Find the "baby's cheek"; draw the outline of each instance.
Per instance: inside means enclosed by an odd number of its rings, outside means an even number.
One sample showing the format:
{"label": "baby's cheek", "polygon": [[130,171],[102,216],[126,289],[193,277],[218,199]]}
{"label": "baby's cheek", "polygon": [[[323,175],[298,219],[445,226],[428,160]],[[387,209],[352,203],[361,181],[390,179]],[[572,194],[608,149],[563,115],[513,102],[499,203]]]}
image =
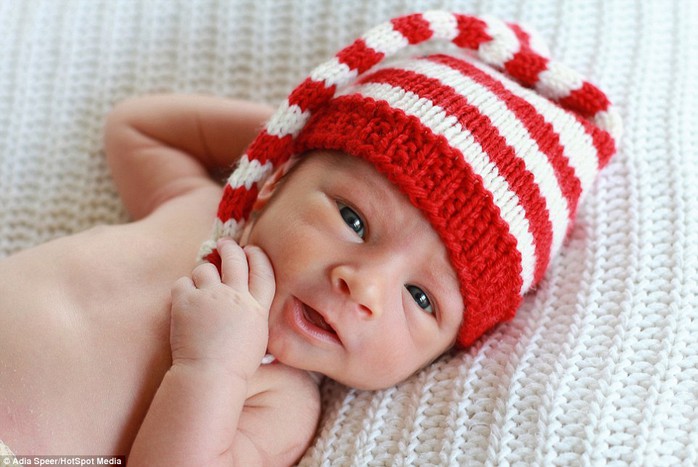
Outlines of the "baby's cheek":
{"label": "baby's cheek", "polygon": [[410,345],[404,345],[410,338],[404,335],[402,339],[393,333],[385,333],[385,335],[379,339],[380,345],[365,356],[362,366],[365,373],[372,373],[376,381],[382,381],[384,385],[389,386],[402,381],[411,375],[421,367],[423,363],[423,357],[420,352]]}

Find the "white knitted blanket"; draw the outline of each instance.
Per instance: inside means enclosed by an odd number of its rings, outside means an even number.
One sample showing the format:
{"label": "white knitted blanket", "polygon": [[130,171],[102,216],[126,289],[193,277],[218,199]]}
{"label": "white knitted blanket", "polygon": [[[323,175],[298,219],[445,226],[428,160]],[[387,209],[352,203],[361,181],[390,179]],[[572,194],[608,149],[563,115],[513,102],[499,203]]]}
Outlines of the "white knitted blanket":
{"label": "white knitted blanket", "polygon": [[0,5],[0,256],[98,224],[127,220],[106,168],[101,146],[101,124],[113,102],[131,95],[166,91],[211,93],[279,103],[306,73],[366,29],[395,15],[436,7],[472,14],[489,14],[534,25],[548,41],[552,55],[597,82],[620,108],[626,128],[619,153],[601,175],[581,209],[567,245],[536,292],[528,297],[515,320],[496,329],[467,352],[449,355],[397,387],[374,393],[350,390],[330,382],[323,386],[324,414],[314,443],[301,465],[592,465],[605,464],[662,465],[698,465],[698,92],[698,4],[693,0],[518,1],[498,0],[431,1],[403,0],[330,1],[254,0],[1,0]]}

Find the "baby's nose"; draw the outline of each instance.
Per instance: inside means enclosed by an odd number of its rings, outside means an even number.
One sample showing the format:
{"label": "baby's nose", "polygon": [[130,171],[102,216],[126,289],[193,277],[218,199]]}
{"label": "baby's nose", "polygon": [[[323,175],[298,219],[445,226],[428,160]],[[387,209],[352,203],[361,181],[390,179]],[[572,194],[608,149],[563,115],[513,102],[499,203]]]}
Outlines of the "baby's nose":
{"label": "baby's nose", "polygon": [[348,265],[341,265],[333,268],[330,275],[333,289],[338,293],[344,296],[356,305],[358,311],[362,317],[369,318],[376,318],[382,315],[385,308],[383,286],[380,279],[372,275]]}

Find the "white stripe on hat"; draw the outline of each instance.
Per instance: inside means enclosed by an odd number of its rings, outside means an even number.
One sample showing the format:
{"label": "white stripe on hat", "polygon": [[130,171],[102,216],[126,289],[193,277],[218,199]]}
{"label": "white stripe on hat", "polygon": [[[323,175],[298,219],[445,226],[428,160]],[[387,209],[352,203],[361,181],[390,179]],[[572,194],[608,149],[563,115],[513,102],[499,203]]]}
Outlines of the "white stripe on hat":
{"label": "white stripe on hat", "polygon": [[435,38],[444,39],[450,41],[456,38],[459,34],[457,20],[453,14],[443,11],[433,10],[435,11],[428,11],[422,14],[422,16],[429,24],[429,26],[433,33]]}
{"label": "white stripe on hat", "polygon": [[282,138],[290,134],[294,139],[305,125],[311,114],[308,110],[304,111],[296,104],[290,104],[287,98],[275,112],[267,123],[265,128],[268,134]]}
{"label": "white stripe on hat", "polygon": [[516,53],[520,50],[520,42],[511,28],[502,21],[490,16],[484,15],[479,18],[487,24],[486,33],[494,39],[480,45],[478,49],[478,55],[487,63],[498,68],[503,69],[506,63],[513,58]]}
{"label": "white stripe on hat", "polygon": [[220,236],[222,237],[226,236],[234,238],[239,238],[246,223],[245,219],[238,220],[231,218],[223,223],[218,219],[216,219],[217,223],[220,224]]}
{"label": "white stripe on hat", "polygon": [[252,185],[266,178],[270,174],[273,169],[273,164],[269,161],[262,165],[257,159],[250,160],[247,154],[243,154],[239,161],[236,169],[231,174],[227,182],[233,189],[237,189],[243,186],[248,190],[250,190]]}
{"label": "white stripe on hat", "polygon": [[602,111],[597,113],[594,117],[594,122],[597,126],[606,130],[615,141],[619,141],[622,136],[623,128],[622,123],[622,119],[619,113],[614,109],[611,111]]}
{"label": "white stripe on hat", "polygon": [[217,239],[227,237],[239,239],[245,224],[245,220],[238,221],[231,219],[223,223],[220,219],[216,218],[214,221],[211,238],[203,242],[198,251],[197,258],[205,258],[215,250],[217,246]]}
{"label": "white stripe on hat", "polygon": [[584,83],[584,79],[578,72],[562,63],[552,61],[547,63],[547,69],[538,74],[538,81],[534,87],[543,95],[554,100],[558,100],[568,96],[572,90],[581,88]]}
{"label": "white stripe on hat", "polygon": [[[216,247],[216,243],[217,243],[215,239],[219,238],[216,233],[212,234],[212,239],[207,240],[202,243],[197,254],[197,258],[206,258],[210,254],[211,254]],[[213,235],[216,235],[215,238]],[[218,223],[219,221],[216,219]]]}
{"label": "white stripe on hat", "polygon": [[451,88],[466,99],[468,103],[478,108],[479,112],[488,117],[509,146],[513,148],[516,156],[523,161],[527,171],[531,173],[548,210],[549,219],[552,224],[552,245],[561,245],[565,235],[570,215],[569,205],[558,183],[554,168],[546,155],[541,152],[537,143],[530,135],[526,127],[497,95],[470,77],[446,65],[426,60],[413,60],[399,63],[399,68],[412,71],[435,80]]}
{"label": "white stripe on hat", "polygon": [[368,83],[352,87],[339,94],[352,94],[357,93],[365,97],[385,101],[394,108],[400,109],[408,114],[416,117],[435,134],[444,136],[452,147],[460,151],[465,160],[481,178],[484,186],[493,196],[494,203],[500,209],[500,214],[509,227],[509,231],[515,238],[517,243],[516,247],[522,258],[521,287],[520,293],[523,294],[533,284],[536,262],[534,238],[530,230],[530,226],[519,198],[470,132],[463,128],[454,116],[448,115],[445,110],[428,99],[422,98],[414,93],[395,86],[381,83]]}
{"label": "white stripe on hat", "polygon": [[[232,218],[224,222],[217,218],[216,218],[214,222],[213,231],[215,235],[214,239],[215,238],[228,237],[239,238],[239,235],[242,231],[246,223],[246,220],[237,220]],[[215,244],[212,246],[215,247]]]}
{"label": "white stripe on hat", "polygon": [[216,249],[216,239],[226,237],[230,237],[238,239],[240,234],[241,234],[245,224],[245,220],[238,221],[231,219],[224,223],[219,219],[215,217],[211,238],[201,244],[198,254],[198,258],[205,258]]}
{"label": "white stripe on hat", "polygon": [[342,86],[354,80],[358,74],[358,70],[354,69],[350,69],[348,65],[339,61],[339,60],[336,56],[331,59],[321,64],[311,71],[310,75],[309,75],[312,80],[318,82],[324,82],[325,87],[329,88],[333,85]]}
{"label": "white stripe on hat", "polygon": [[408,46],[410,41],[400,32],[394,29],[393,25],[389,22],[385,22],[369,30],[362,38],[367,46],[378,52],[391,56],[396,52]]}

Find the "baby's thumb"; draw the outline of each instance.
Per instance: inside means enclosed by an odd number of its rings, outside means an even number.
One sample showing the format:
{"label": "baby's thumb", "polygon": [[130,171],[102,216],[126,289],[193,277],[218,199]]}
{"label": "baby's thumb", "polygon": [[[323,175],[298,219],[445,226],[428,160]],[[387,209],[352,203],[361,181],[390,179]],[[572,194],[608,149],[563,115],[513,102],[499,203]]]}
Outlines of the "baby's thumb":
{"label": "baby's thumb", "polygon": [[243,248],[248,258],[249,272],[249,289],[250,293],[264,309],[268,314],[275,292],[275,278],[273,268],[269,259],[262,249],[258,247],[249,245]]}

